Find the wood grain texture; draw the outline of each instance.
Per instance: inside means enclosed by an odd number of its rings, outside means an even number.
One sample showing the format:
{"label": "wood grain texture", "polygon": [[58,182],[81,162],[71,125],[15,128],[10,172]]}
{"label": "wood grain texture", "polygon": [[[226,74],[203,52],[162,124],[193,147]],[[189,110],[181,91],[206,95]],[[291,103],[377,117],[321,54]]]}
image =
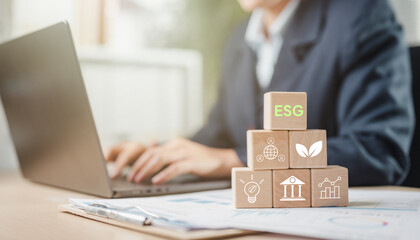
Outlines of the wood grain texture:
{"label": "wood grain texture", "polygon": [[307,94],[304,92],[269,92],[264,94],[264,129],[269,130],[306,130],[307,126]]}
{"label": "wood grain texture", "polygon": [[311,207],[311,184],[310,169],[289,169],[287,170],[273,170],[273,206],[276,208],[288,208],[307,207]]}
{"label": "wood grain texture", "polygon": [[326,130],[306,130],[304,131],[289,131],[289,145],[290,149],[289,153],[290,163],[290,168],[327,168],[327,151]]}
{"label": "wood grain texture", "polygon": [[249,168],[241,167],[243,168],[232,168],[232,183],[233,201],[236,208],[272,208],[272,170],[253,170]]}
{"label": "wood grain texture", "polygon": [[256,169],[285,169],[289,168],[289,137],[288,131],[255,130],[247,130],[247,163],[249,168]]}
{"label": "wood grain texture", "polygon": [[312,193],[312,201],[311,205],[314,207],[335,206],[343,207],[348,205],[348,169],[340,166],[331,165],[324,169],[311,169]]}

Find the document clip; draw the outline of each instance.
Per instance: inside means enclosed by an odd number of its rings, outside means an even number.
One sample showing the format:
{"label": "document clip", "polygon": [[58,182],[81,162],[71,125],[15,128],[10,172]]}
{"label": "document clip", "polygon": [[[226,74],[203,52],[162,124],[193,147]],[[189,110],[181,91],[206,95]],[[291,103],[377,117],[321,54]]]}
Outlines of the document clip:
{"label": "document clip", "polygon": [[[157,215],[146,210],[138,206],[120,207],[107,204],[103,203],[92,203],[87,206],[84,210],[87,214],[90,214],[119,221],[127,222],[146,226],[148,225],[152,225],[152,221],[155,219],[166,221],[168,221],[168,219]],[[129,210],[139,210],[142,215],[134,213],[125,212]]]}

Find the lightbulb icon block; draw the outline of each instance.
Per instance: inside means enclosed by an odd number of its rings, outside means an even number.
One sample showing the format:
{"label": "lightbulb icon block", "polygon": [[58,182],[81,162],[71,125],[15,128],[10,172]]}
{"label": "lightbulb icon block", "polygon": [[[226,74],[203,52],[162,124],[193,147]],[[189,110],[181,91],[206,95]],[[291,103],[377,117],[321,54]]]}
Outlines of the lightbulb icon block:
{"label": "lightbulb icon block", "polygon": [[288,131],[255,130],[247,130],[247,164],[249,168],[256,169],[285,169],[289,168],[289,140]]}
{"label": "lightbulb icon block", "polygon": [[254,170],[244,167],[240,168],[232,168],[232,186],[234,203],[236,208],[272,208],[272,170]]}
{"label": "lightbulb icon block", "polygon": [[307,94],[304,92],[269,92],[264,94],[264,129],[269,130],[307,130]]}
{"label": "lightbulb icon block", "polygon": [[289,150],[290,162],[289,164],[290,168],[327,168],[327,153],[326,130],[306,130],[304,131],[289,131]]}
{"label": "lightbulb icon block", "polygon": [[287,170],[273,170],[273,206],[276,208],[287,208],[310,207],[311,205],[311,184],[310,169],[289,169]]}
{"label": "lightbulb icon block", "polygon": [[340,166],[331,165],[324,169],[311,169],[312,195],[312,203],[311,203],[313,207],[323,207],[334,206],[343,207],[348,205],[348,169]]}

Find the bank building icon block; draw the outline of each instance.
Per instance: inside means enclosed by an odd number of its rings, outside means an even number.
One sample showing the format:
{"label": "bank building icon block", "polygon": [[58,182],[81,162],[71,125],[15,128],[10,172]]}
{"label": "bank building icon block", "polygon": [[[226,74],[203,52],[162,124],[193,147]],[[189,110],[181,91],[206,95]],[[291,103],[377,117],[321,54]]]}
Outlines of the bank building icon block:
{"label": "bank building icon block", "polygon": [[268,92],[264,94],[264,129],[269,130],[307,130],[307,94],[304,92]]}
{"label": "bank building icon block", "polygon": [[289,149],[288,145],[289,141],[288,135],[288,131],[255,130],[247,130],[247,164],[249,168],[256,169],[289,169]]}
{"label": "bank building icon block", "polygon": [[348,205],[348,169],[340,166],[331,165],[324,169],[311,169],[312,193],[312,206],[317,207],[338,206],[343,207]]}
{"label": "bank building icon block", "polygon": [[232,168],[232,188],[234,199],[234,204],[236,208],[272,208],[272,170],[253,170],[249,168],[243,167],[238,168]]}
{"label": "bank building icon block", "polygon": [[273,170],[273,207],[311,207],[311,184],[310,169],[289,169],[287,170]]}
{"label": "bank building icon block", "polygon": [[289,131],[289,148],[290,162],[289,164],[290,168],[327,168],[327,139],[325,130],[306,130],[304,131]]}

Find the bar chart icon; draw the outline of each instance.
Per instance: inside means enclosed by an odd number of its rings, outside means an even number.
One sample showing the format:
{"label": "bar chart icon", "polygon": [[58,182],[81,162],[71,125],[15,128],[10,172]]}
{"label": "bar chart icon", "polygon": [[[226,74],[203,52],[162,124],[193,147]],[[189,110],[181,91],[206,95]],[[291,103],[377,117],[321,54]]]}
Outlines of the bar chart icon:
{"label": "bar chart icon", "polygon": [[[318,187],[322,187],[325,183],[326,185],[323,190],[320,191],[320,199],[339,199],[341,198],[340,193],[340,186],[335,186],[336,182],[341,180],[341,176],[338,176],[336,180],[335,181],[331,181],[327,178],[324,179],[324,181],[318,184]],[[329,182],[329,187],[328,185]]]}
{"label": "bar chart icon", "polygon": [[321,194],[320,199],[340,199],[340,187],[338,186],[334,186],[333,190],[331,190],[331,187],[327,187],[323,190],[321,190]]}

